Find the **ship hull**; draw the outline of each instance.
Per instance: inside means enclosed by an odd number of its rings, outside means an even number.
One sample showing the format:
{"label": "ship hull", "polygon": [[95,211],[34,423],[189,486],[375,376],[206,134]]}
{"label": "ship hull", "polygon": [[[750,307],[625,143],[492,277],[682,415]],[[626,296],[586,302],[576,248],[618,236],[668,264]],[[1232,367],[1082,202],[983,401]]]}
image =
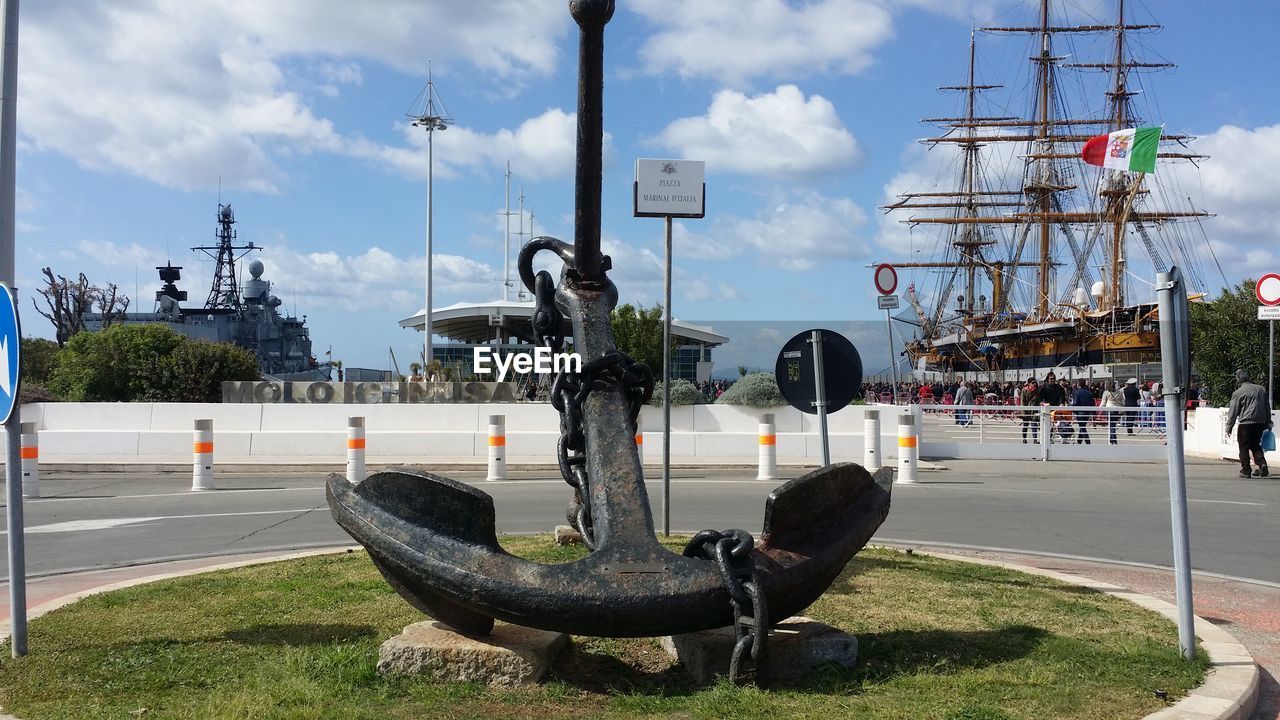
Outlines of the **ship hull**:
{"label": "ship hull", "polygon": [[1122,313],[1127,322],[1115,323],[1115,316],[1096,318],[1082,317],[996,329],[968,325],[957,333],[908,344],[905,354],[911,363],[913,377],[918,381],[962,378],[983,381],[1019,381],[1031,377],[1043,378],[1051,372],[1058,378],[1104,378],[1141,376],[1158,377],[1160,370],[1160,344],[1155,312],[1152,306],[1135,306]]}

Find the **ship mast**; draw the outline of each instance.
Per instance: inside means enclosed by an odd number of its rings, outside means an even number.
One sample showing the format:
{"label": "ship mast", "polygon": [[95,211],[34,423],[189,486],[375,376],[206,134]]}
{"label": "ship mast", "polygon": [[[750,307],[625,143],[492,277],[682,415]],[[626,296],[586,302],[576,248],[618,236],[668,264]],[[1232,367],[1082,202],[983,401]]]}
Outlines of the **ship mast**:
{"label": "ship mast", "polygon": [[[1030,59],[1036,69],[1027,117],[978,117],[976,109],[976,92],[1001,87],[976,83],[974,39],[971,33],[968,84],[940,89],[966,91],[963,116],[924,119],[947,129],[943,134],[920,141],[929,145],[963,144],[963,171],[955,192],[906,192],[884,210],[921,209],[928,213],[905,218],[903,223],[959,226],[950,244],[961,256],[952,261],[895,263],[897,267],[949,269],[952,273],[936,303],[934,330],[957,273],[964,268],[966,298],[959,310],[976,326],[1003,327],[1019,323],[1017,314],[1008,313],[1015,282],[1028,291],[1027,320],[1041,323],[1062,318],[1055,297],[1056,293],[1067,297],[1081,283],[1089,283],[1100,258],[1105,268],[1101,277],[1109,287],[1101,299],[1100,310],[1124,307],[1126,270],[1125,241],[1129,226],[1134,228],[1156,270],[1167,267],[1148,231],[1149,226],[1212,216],[1196,209],[1135,208],[1135,198],[1145,193],[1129,173],[1108,171],[1101,193],[1101,207],[1070,196],[1081,174],[1080,145],[1102,132],[1129,127],[1134,123],[1128,73],[1137,68],[1163,68],[1169,64],[1139,62],[1129,57],[1129,32],[1158,29],[1158,25],[1130,23],[1121,0],[1115,24],[1075,25],[1053,23],[1050,0],[1039,0],[1039,17],[1033,26],[979,28],[982,32],[1030,35],[1037,43]],[[1073,117],[1059,98],[1059,68],[1092,68],[1113,71],[1105,112]],[[983,181],[979,156],[981,147],[1009,143],[1025,144],[1023,180],[1018,189],[988,188]],[[1053,36],[1060,34],[1115,34],[1115,48],[1107,62],[1072,64],[1053,54]],[[983,258],[983,246],[993,244],[981,231],[996,225],[1013,225],[1008,248],[995,258]],[[973,308],[979,266],[993,287],[990,314],[983,322]],[[1075,265],[1069,284],[1056,288],[1054,275],[1060,265]],[[1161,151],[1159,159],[1195,160],[1204,157],[1193,153]],[[1165,134],[1163,141],[1183,143],[1191,137]],[[1036,279],[1019,280],[1020,273],[1035,267]]]}
{"label": "ship mast", "polygon": [[237,236],[233,226],[236,221],[230,204],[219,204],[217,217],[218,227],[216,234],[218,241],[217,245],[192,247],[191,251],[201,251],[215,260],[215,269],[209,295],[204,306],[205,310],[220,309],[233,309],[238,316],[243,314],[240,290],[236,273],[236,262],[246,254],[259,249],[252,242],[242,246],[235,244]]}

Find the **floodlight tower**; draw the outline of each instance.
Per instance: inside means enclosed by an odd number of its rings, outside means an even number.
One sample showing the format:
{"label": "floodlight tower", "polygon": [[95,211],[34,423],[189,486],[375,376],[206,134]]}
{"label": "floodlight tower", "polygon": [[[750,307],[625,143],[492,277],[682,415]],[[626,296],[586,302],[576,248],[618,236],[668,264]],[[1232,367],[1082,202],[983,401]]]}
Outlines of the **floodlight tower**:
{"label": "floodlight tower", "polygon": [[433,191],[433,136],[435,131],[446,129],[453,121],[447,114],[447,110],[435,90],[429,64],[428,81],[426,86],[418,95],[406,115],[411,121],[411,126],[424,128],[428,134],[428,176],[426,202],[427,211],[426,220],[426,259],[424,325],[424,367],[431,363],[433,354],[432,341],[432,269]]}

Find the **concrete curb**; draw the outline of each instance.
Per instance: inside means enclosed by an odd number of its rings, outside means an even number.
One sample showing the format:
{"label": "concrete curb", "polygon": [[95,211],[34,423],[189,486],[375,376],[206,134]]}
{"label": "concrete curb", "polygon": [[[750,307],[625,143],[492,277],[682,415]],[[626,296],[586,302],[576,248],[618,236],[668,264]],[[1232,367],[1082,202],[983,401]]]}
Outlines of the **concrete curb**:
{"label": "concrete curb", "polygon": [[[1210,658],[1210,666],[1204,683],[1176,704],[1147,716],[1141,720],[1250,720],[1258,701],[1260,681],[1257,665],[1248,650],[1231,634],[1196,615],[1195,620],[1196,634]],[[104,585],[73,593],[29,609],[29,619],[33,619],[92,595],[172,578],[318,555],[343,553],[355,550],[360,546],[343,546],[283,553],[141,577]],[[1111,584],[1084,577],[1014,563],[917,550],[919,554],[967,563],[997,567],[1048,578],[1109,594],[1158,613],[1172,621],[1177,621],[1177,608],[1170,603]],[[14,716],[2,713],[0,720],[21,720]],[[7,631],[0,635],[0,642],[8,638]]]}
{"label": "concrete curb", "polygon": [[[1260,677],[1257,665],[1248,650],[1234,636],[1199,616],[1195,616],[1195,633],[1210,658],[1210,666],[1203,684],[1195,688],[1182,700],[1171,706],[1146,716],[1143,720],[1250,720],[1259,699]],[[1176,623],[1178,610],[1175,605],[1153,597],[1133,592],[1123,587],[1080,576],[1006,562],[927,551],[914,551],[920,554],[939,558],[1002,568],[1053,579],[1069,584],[1105,593],[1153,611]]]}

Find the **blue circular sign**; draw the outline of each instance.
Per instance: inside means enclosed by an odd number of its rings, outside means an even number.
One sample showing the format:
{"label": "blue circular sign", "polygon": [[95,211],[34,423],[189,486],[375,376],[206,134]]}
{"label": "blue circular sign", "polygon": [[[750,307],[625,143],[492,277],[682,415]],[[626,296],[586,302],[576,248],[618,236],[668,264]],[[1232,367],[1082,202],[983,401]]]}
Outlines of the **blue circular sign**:
{"label": "blue circular sign", "polygon": [[7,422],[18,402],[20,375],[20,349],[21,339],[20,326],[17,309],[14,302],[13,294],[7,284],[0,282],[0,320],[0,418],[0,422]]}

